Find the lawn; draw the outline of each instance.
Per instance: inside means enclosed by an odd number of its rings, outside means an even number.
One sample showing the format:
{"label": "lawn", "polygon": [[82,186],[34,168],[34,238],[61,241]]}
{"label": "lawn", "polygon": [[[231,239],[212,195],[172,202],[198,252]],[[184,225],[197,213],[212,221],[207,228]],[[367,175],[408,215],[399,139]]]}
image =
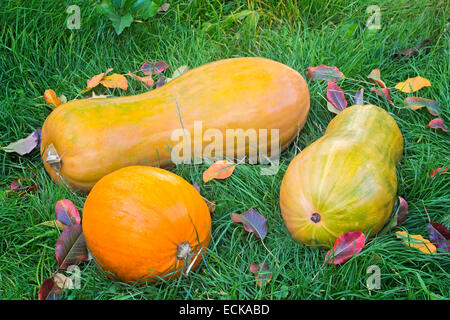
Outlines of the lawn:
{"label": "lawn", "polygon": [[[323,0],[249,1],[170,1],[169,9],[147,22],[135,22],[118,36],[107,18],[98,14],[94,1],[4,0],[0,9],[0,147],[25,137],[40,126],[53,109],[43,99],[43,91],[50,88],[70,99],[82,98],[87,79],[110,68],[119,74],[138,70],[142,62],[162,60],[174,68],[185,64],[192,68],[220,59],[247,56],[262,56],[281,62],[297,70],[306,78],[306,67],[323,64],[338,67],[347,77],[339,83],[351,105],[355,91],[365,87],[364,101],[384,108],[393,115],[401,130],[405,143],[403,158],[397,167],[398,194],[408,201],[409,218],[396,229],[428,237],[428,218],[449,228],[450,184],[447,173],[430,178],[431,169],[449,167],[449,133],[425,127],[434,118],[425,108],[415,111],[405,107],[404,98],[415,95],[435,100],[441,108],[443,122],[450,125],[449,94],[449,56],[448,9],[445,1],[376,1],[381,10],[380,29],[369,29],[366,24],[371,14],[366,12],[368,1]],[[341,265],[324,263],[325,252],[298,243],[291,237],[282,220],[279,204],[280,184],[287,166],[294,156],[324,134],[327,124],[336,115],[327,109],[326,81],[308,81],[311,98],[311,109],[305,126],[295,141],[282,154],[280,171],[275,175],[261,176],[259,165],[241,164],[229,178],[202,183],[202,174],[208,165],[181,165],[170,169],[192,183],[199,182],[204,197],[217,203],[212,216],[212,240],[204,261],[188,278],[145,286],[136,286],[110,280],[96,268],[93,260],[81,264],[81,288],[65,291],[60,299],[448,299],[450,295],[450,261],[448,253],[425,254],[408,247],[391,233],[369,239],[362,252]],[[61,199],[70,199],[81,212],[87,195],[73,192],[61,185],[54,184],[44,170],[39,152],[36,148],[30,154],[22,156],[0,150],[0,299],[36,299],[41,283],[58,268],[53,250],[61,231],[41,224],[54,218],[55,203]],[[273,257],[254,235],[232,221],[231,214],[243,212],[253,207],[267,218],[268,232],[265,242]],[[397,83],[419,75],[430,80],[431,86],[409,94],[393,89]],[[366,77],[375,68],[381,69],[381,77],[390,89],[393,104],[369,89],[375,84]],[[267,262],[272,276],[270,281],[259,287],[249,269],[250,263]],[[67,7],[74,4],[81,8],[81,29],[66,29]],[[10,191],[10,183],[20,177],[37,185],[38,190],[23,194]],[[105,93],[116,96],[137,94],[148,90],[142,83],[130,81],[128,90],[108,89]],[[375,264],[381,271],[380,288],[369,290],[366,283],[369,276],[368,268]],[[412,58],[396,57],[398,51],[415,46],[431,35],[431,41]],[[244,9],[258,12],[258,20],[236,18]]]}

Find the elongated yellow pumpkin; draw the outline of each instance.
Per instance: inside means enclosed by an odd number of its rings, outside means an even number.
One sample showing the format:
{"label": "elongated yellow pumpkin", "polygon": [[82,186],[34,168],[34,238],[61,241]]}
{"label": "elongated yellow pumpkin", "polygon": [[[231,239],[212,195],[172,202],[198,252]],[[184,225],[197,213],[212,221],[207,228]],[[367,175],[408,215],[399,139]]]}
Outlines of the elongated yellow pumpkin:
{"label": "elongated yellow pumpkin", "polygon": [[221,60],[201,66],[188,72],[159,88],[142,94],[124,97],[73,100],[56,108],[47,118],[42,129],[41,154],[46,170],[55,181],[63,180],[74,189],[88,191],[103,176],[120,168],[132,165],[145,165],[165,167],[175,162],[188,162],[192,159],[198,163],[201,158],[235,158],[249,157],[254,162],[277,156],[297,135],[305,123],[309,108],[310,100],[307,84],[300,74],[287,66],[269,59],[253,57]]}
{"label": "elongated yellow pumpkin", "polygon": [[311,245],[330,247],[340,235],[352,231],[360,231],[370,236],[379,231],[387,221],[393,209],[396,197],[397,187],[396,165],[401,158],[403,150],[403,137],[394,119],[383,109],[373,105],[356,105],[345,109],[330,122],[324,135],[301,152],[290,163],[283,179],[280,192],[280,206],[283,219],[291,235],[296,239]]}

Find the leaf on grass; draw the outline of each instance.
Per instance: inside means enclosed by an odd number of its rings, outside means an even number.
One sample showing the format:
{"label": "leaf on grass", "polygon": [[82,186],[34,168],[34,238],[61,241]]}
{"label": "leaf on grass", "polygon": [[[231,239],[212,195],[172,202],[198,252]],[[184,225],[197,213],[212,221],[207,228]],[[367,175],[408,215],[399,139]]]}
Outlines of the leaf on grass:
{"label": "leaf on grass", "polygon": [[44,96],[43,94],[44,99],[47,103],[56,107],[63,103],[65,103],[67,102],[67,98],[63,95],[62,95],[59,97],[57,97],[55,91],[51,89],[47,89],[46,91],[45,89]]}
{"label": "leaf on grass", "polygon": [[208,168],[208,169],[203,172],[203,180],[205,183],[211,180],[216,179],[225,179],[232,175],[233,172],[235,168],[236,164],[233,163],[226,160],[219,160],[215,162]]}
{"label": "leaf on grass", "polygon": [[308,67],[307,69],[306,76],[312,81],[322,80],[333,81],[341,80],[342,79],[344,75],[343,74],[337,67],[333,66],[334,67],[327,66],[323,64],[315,67]]}
{"label": "leaf on grass", "polygon": [[427,225],[427,229],[429,233],[429,238],[431,241],[436,247],[441,249],[446,252],[450,252],[450,233],[446,227],[436,222],[432,222]]}
{"label": "leaf on grass", "polygon": [[328,106],[329,110],[335,113],[339,113],[347,107],[347,102],[345,98],[344,94],[342,90],[336,83],[332,81],[328,81],[327,96],[328,101],[334,109],[330,110],[330,106]]}
{"label": "leaf on grass", "polygon": [[408,93],[417,91],[426,86],[431,86],[431,84],[429,80],[425,78],[418,76],[414,78],[408,78],[406,81],[398,83],[395,87],[397,89],[403,92]]}
{"label": "leaf on grass", "polygon": [[392,100],[390,96],[389,89],[387,88],[381,88],[381,91],[379,88],[371,87],[371,91],[375,92],[378,96],[384,97],[388,102],[392,104]]}
{"label": "leaf on grass", "polygon": [[409,213],[407,201],[403,198],[399,196],[399,204],[396,215],[396,226],[397,226],[404,222],[407,218]]}
{"label": "leaf on grass", "polygon": [[182,65],[174,71],[171,78],[167,78],[166,82],[169,82],[180,76],[190,70],[188,66],[184,65]]}
{"label": "leaf on grass", "polygon": [[333,248],[326,253],[325,259],[328,263],[341,264],[345,262],[353,256],[360,253],[365,244],[366,236],[361,232],[357,231],[353,231],[344,234],[339,237],[335,242]]}
{"label": "leaf on grass", "polygon": [[61,289],[56,285],[53,279],[54,278],[47,278],[42,283],[38,292],[38,296],[39,300],[57,300],[60,293],[61,293]]}
{"label": "leaf on grass", "polygon": [[155,85],[155,88],[158,88],[164,85],[166,82],[164,78],[164,76],[160,76],[157,81]]}
{"label": "leaf on grass", "polygon": [[127,75],[131,76],[140,81],[144,83],[146,87],[151,88],[153,86],[154,82],[153,78],[150,76],[141,77],[136,75],[130,71],[129,71]]}
{"label": "leaf on grass", "polygon": [[171,67],[167,64],[167,63],[163,61],[150,62],[146,61],[140,68],[140,69],[144,74],[149,75],[155,75],[163,72],[166,69]]}
{"label": "leaf on grass", "polygon": [[432,129],[440,129],[444,131],[445,132],[449,132],[449,131],[444,123],[442,119],[438,118],[434,118],[436,119],[431,120],[427,126],[425,127],[428,127]]}
{"label": "leaf on grass", "polygon": [[76,224],[80,224],[81,220],[80,215],[77,209],[71,201],[67,199],[63,199],[58,201],[55,206],[56,218],[56,220],[69,227]]}
{"label": "leaf on grass", "polygon": [[441,113],[440,109],[435,100],[432,100],[419,97],[409,97],[405,99],[405,101],[406,105],[413,110],[417,110],[423,107],[426,107],[430,114],[437,116]]}
{"label": "leaf on grass", "polygon": [[386,88],[386,87],[385,83],[381,80],[381,76],[380,69],[373,69],[368,76],[368,80],[369,79],[379,84],[382,88]]}
{"label": "leaf on grass", "polygon": [[428,254],[432,254],[436,253],[436,248],[429,240],[425,239],[420,235],[411,235],[404,231],[397,231],[396,233],[396,237],[402,240],[407,246],[418,249],[419,250],[424,253]]}
{"label": "leaf on grass", "polygon": [[19,195],[19,197],[23,196],[26,193],[32,191],[37,190],[37,188],[36,184],[28,184],[29,181],[25,181],[28,183],[24,183],[23,179],[19,178],[19,179],[13,181],[10,185],[10,189],[13,191],[22,191]]}
{"label": "leaf on grass", "polygon": [[421,48],[425,46],[432,40],[434,36],[430,36],[422,41],[420,44],[414,47],[405,49],[401,51],[394,54],[395,57],[402,56],[406,58],[407,59],[409,59],[418,53]]}
{"label": "leaf on grass", "polygon": [[87,80],[87,88],[82,91],[82,93],[87,91],[95,87],[100,84],[101,81],[105,76],[107,74],[113,70],[112,68],[108,68],[105,72],[98,74],[92,77],[91,79]]}
{"label": "leaf on grass", "polygon": [[263,240],[267,234],[267,223],[266,218],[254,209],[252,209],[240,214],[232,213],[232,220],[235,222],[244,224],[244,229],[248,232],[254,233],[257,238]]}
{"label": "leaf on grass", "polygon": [[165,12],[169,9],[170,5],[169,3],[165,3],[163,4],[162,4],[160,8],[158,8],[157,12]]}
{"label": "leaf on grass", "polygon": [[37,129],[34,131],[29,135],[25,138],[9,144],[9,145],[2,149],[6,152],[15,152],[19,154],[19,155],[23,155],[27,154],[32,151],[35,147],[39,145],[41,136],[41,129]]}
{"label": "leaf on grass", "polygon": [[55,255],[59,265],[60,269],[67,269],[71,265],[78,264],[83,261],[87,260],[89,257],[86,241],[80,224],[75,224],[65,229],[61,234],[57,242],[55,250]]}
{"label": "leaf on grass", "polygon": [[269,266],[265,263],[255,264],[256,263],[251,263],[250,268],[250,272],[254,274],[258,286],[261,287],[264,281],[266,283],[270,282],[271,276],[271,274],[269,270]]}
{"label": "leaf on grass", "polygon": [[127,90],[128,84],[128,83],[125,77],[121,74],[113,73],[114,74],[105,77],[99,82],[104,86],[108,88],[119,88],[123,90]]}
{"label": "leaf on grass", "polygon": [[364,95],[364,88],[362,88],[356,92],[354,98],[354,100],[353,104],[356,105],[363,105],[364,103],[364,99],[363,101]]}
{"label": "leaf on grass", "polygon": [[[210,212],[214,212],[215,210],[216,205],[215,202],[212,202],[208,200],[204,197],[202,196],[203,199],[206,203],[210,211]],[[193,184],[194,187],[198,192],[201,196],[200,188],[197,182]]]}
{"label": "leaf on grass", "polygon": [[433,178],[439,171],[440,173],[441,174],[447,172],[447,168],[438,168],[436,169],[431,171],[429,175],[431,177],[429,178]]}

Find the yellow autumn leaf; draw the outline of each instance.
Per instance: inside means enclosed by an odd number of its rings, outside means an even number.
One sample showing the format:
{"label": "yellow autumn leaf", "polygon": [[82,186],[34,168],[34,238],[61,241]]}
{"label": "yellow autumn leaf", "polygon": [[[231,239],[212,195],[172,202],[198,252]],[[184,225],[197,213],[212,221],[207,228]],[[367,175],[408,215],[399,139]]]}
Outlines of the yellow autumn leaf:
{"label": "yellow autumn leaf", "polygon": [[205,183],[213,179],[224,179],[230,177],[233,172],[235,168],[235,164],[226,160],[219,160],[212,164],[203,174],[203,180]]}
{"label": "yellow autumn leaf", "polygon": [[125,76],[115,73],[113,74],[105,77],[99,82],[104,86],[110,88],[119,88],[123,90],[127,90],[128,84],[126,79]]}
{"label": "yellow autumn leaf", "polygon": [[397,238],[403,240],[406,245],[417,249],[424,253],[429,254],[433,254],[437,252],[437,250],[434,244],[433,244],[428,240],[424,238],[420,235],[411,235],[404,231],[397,231],[396,234]]}
{"label": "yellow autumn leaf", "polygon": [[408,78],[406,81],[398,83],[395,87],[397,89],[403,92],[408,93],[417,91],[426,86],[431,86],[431,84],[429,80],[425,78],[418,76],[414,78]]}

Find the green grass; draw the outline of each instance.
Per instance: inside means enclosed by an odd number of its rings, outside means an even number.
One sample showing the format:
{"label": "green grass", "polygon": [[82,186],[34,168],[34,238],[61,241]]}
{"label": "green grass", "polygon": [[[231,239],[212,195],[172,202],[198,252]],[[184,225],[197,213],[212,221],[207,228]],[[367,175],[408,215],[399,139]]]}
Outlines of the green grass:
{"label": "green grass", "polygon": [[[424,110],[414,111],[404,108],[403,101],[408,95],[392,89],[396,83],[417,75],[430,79],[432,86],[421,89],[416,95],[436,100],[442,110],[442,119],[450,126],[450,115],[448,107],[449,41],[445,1],[376,1],[381,8],[381,30],[368,30],[365,24],[368,18],[366,1],[262,1],[227,1],[225,5],[213,0],[172,1],[169,11],[146,23],[134,23],[118,37],[106,18],[97,15],[93,1],[31,1],[5,0],[0,9],[0,147],[22,138],[41,125],[51,111],[42,98],[44,90],[50,88],[70,99],[80,98],[87,79],[109,67],[120,73],[136,70],[146,60],[164,60],[175,68],[184,64],[194,67],[219,59],[240,56],[263,56],[285,63],[305,75],[306,67],[324,64],[337,67],[348,77],[339,83],[351,102],[357,89],[365,87],[365,100],[391,111],[405,138],[404,156],[398,167],[399,194],[408,200],[410,215],[401,229],[427,237],[425,206],[432,220],[450,227],[449,211],[450,203],[448,174],[429,179],[431,169],[449,166],[449,134],[424,127],[433,117]],[[65,291],[62,299],[426,299],[450,297],[449,254],[426,255],[407,247],[392,234],[371,239],[359,255],[339,266],[324,263],[325,252],[306,247],[291,238],[281,218],[278,199],[281,180],[289,162],[297,153],[321,136],[334,115],[326,109],[326,82],[309,82],[311,97],[311,110],[304,128],[294,143],[282,154],[280,172],[273,176],[260,176],[258,166],[240,165],[229,179],[200,184],[204,196],[218,204],[212,216],[212,241],[204,262],[189,278],[141,287],[110,281],[90,262],[81,265],[81,289]],[[0,151],[0,299],[36,299],[40,284],[58,268],[53,251],[60,231],[38,224],[54,218],[54,206],[59,199],[68,198],[81,210],[86,197],[53,183],[43,169],[38,150],[23,157]],[[265,243],[279,263],[279,268],[258,239],[231,220],[231,212],[240,213],[253,207],[267,217],[269,230]],[[394,107],[371,92],[367,76],[373,68],[380,68],[382,78],[391,89]],[[271,266],[272,280],[261,288],[257,286],[249,269],[250,264],[264,261]],[[435,35],[428,47],[410,60],[392,58],[395,52],[414,45],[431,35]],[[37,183],[39,190],[21,197],[8,191],[10,182],[21,177]],[[65,29],[66,6],[77,3],[81,9],[81,30]],[[183,165],[172,170],[191,182],[199,182],[206,165]],[[381,270],[381,290],[370,290],[366,288],[367,268],[375,263]],[[243,10],[258,12],[257,24],[230,18]],[[146,91],[145,86],[130,80],[130,87],[126,92],[108,91],[112,95],[130,95]]]}

